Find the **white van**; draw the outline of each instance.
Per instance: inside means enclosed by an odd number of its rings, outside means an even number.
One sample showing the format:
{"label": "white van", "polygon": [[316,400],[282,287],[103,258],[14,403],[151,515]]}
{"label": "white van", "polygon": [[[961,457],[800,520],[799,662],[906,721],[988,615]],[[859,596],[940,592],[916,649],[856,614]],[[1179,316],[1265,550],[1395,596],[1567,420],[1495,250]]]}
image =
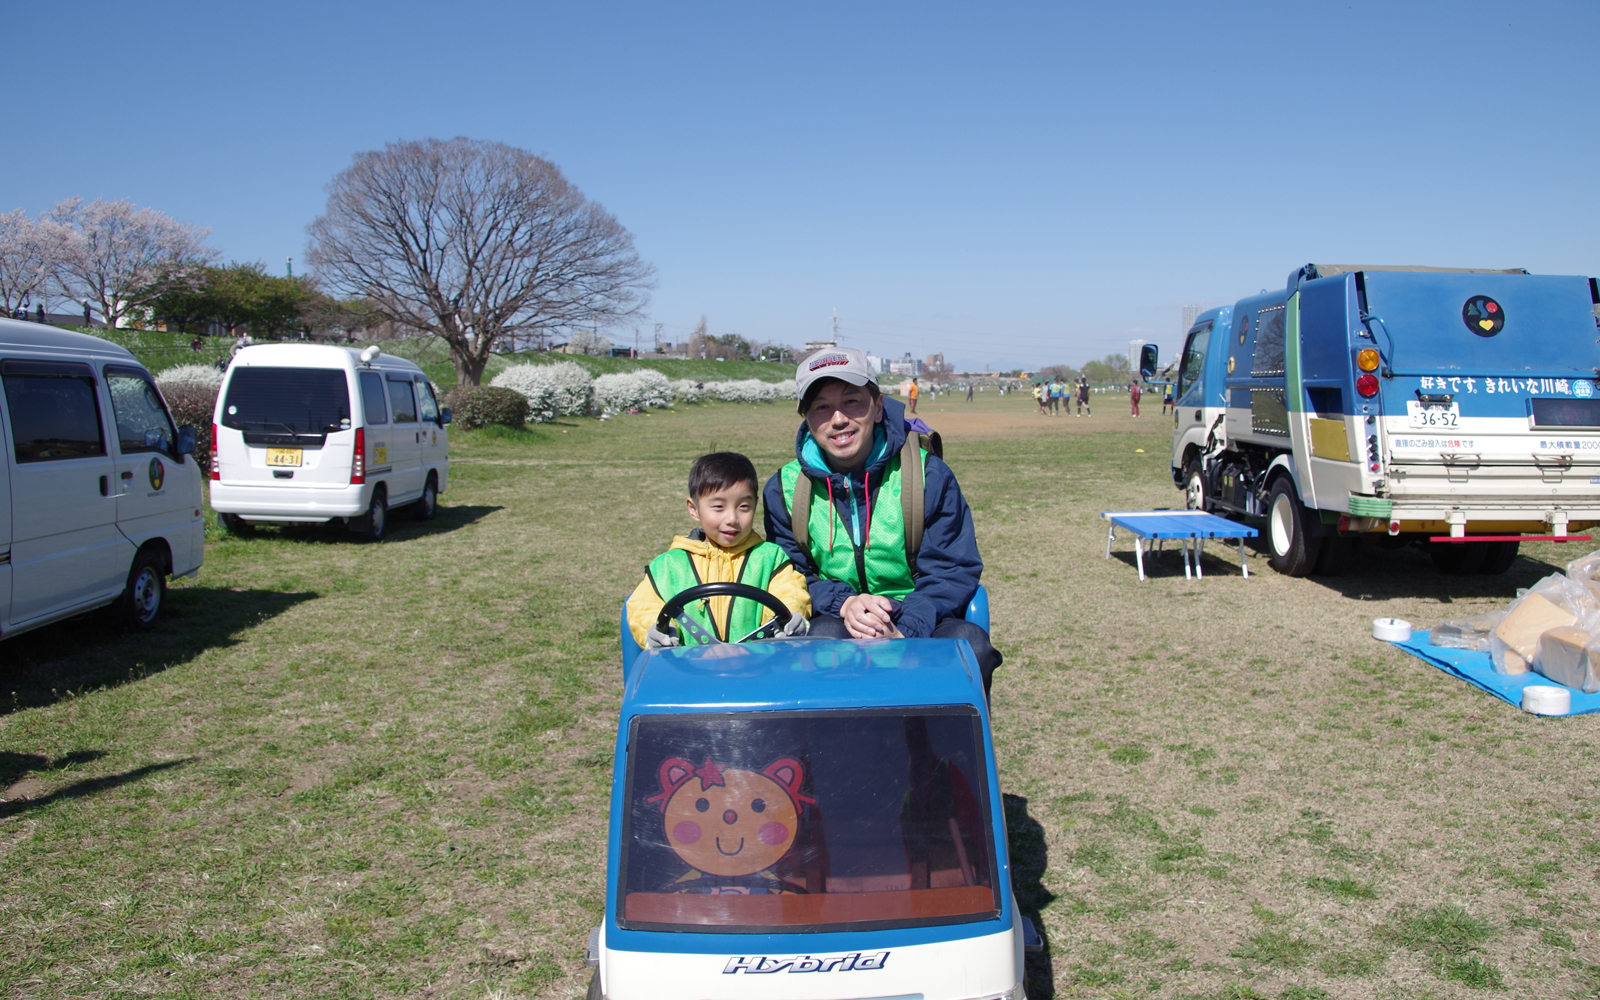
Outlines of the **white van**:
{"label": "white van", "polygon": [[0,319],[0,380],[5,398],[0,417],[6,458],[0,464],[0,639],[116,602],[129,625],[145,629],[156,622],[165,602],[166,576],[196,576],[203,560],[202,476],[194,458],[195,430],[176,427],[148,371],[125,349],[102,339],[40,324]]}
{"label": "white van", "polygon": [[311,523],[343,518],[350,528],[376,542],[384,536],[389,510],[408,504],[419,519],[432,519],[447,483],[449,410],[440,407],[433,387],[419,367],[407,360],[382,354],[379,349],[301,344],[271,344],[245,347],[235,356],[225,376],[214,417],[210,501],[220,523],[230,531],[245,533],[253,523]]}

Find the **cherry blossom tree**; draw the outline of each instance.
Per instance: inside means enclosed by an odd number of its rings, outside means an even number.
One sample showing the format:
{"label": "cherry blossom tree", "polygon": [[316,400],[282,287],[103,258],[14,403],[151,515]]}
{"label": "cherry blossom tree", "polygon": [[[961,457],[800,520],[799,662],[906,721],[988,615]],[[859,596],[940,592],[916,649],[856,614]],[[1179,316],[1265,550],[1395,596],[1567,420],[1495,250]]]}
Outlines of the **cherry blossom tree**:
{"label": "cherry blossom tree", "polygon": [[45,298],[59,251],[60,233],[57,227],[32,219],[20,209],[0,214],[0,302],[7,314],[32,298]]}
{"label": "cherry blossom tree", "polygon": [[352,165],[331,180],[326,212],[310,225],[308,259],[324,283],[341,292],[364,297],[394,324],[437,335],[447,343],[461,384],[478,385],[493,348],[510,334],[540,335],[610,323],[639,311],[653,271],[635,252],[631,235],[612,215],[580,193],[550,161],[504,144],[459,138],[392,143],[382,150],[357,154]]}
{"label": "cherry blossom tree", "polygon": [[63,295],[89,300],[110,328],[130,317],[143,315],[163,292],[175,286],[199,281],[205,266],[217,258],[216,252],[204,244],[210,229],[182,223],[152,208],[137,208],[128,200],[83,202],[76,197],[58,203],[44,221],[60,228],[60,245],[54,273]]}

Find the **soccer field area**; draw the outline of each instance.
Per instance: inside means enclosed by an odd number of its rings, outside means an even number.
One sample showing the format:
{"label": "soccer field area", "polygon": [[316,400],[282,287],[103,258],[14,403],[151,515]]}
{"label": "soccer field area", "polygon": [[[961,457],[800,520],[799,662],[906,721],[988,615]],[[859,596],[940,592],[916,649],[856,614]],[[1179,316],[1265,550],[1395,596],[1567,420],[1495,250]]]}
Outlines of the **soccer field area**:
{"label": "soccer field area", "polygon": [[[434,523],[394,519],[387,542],[365,546],[338,528],[264,529],[245,539],[210,532],[201,577],[172,587],[169,618],[152,633],[128,636],[92,620],[53,625],[0,645],[0,997],[578,997],[588,984],[583,941],[601,916],[612,749],[620,690],[618,608],[648,560],[688,527],[683,501],[689,463],[708,450],[743,450],[765,478],[793,455],[793,406],[713,404],[600,420],[453,434],[450,485]],[[1343,577],[1294,579],[1275,574],[1256,550],[1241,578],[1236,547],[1209,546],[1202,581],[1187,580],[1171,547],[1140,584],[1126,538],[1106,560],[1103,511],[1182,506],[1168,471],[1169,423],[1152,395],[1135,421],[1124,397],[1096,397],[1093,417],[1040,417],[1030,397],[923,400],[974,513],[1003,665],[994,684],[995,738],[1019,904],[1041,924],[1049,950],[1029,959],[1029,997],[1262,998],[1597,997],[1600,987],[1600,716],[1533,718],[1370,637],[1372,619],[1395,615],[1419,626],[1494,608],[1583,550],[1531,543],[1504,577],[1442,577],[1418,550],[1358,551]]]}

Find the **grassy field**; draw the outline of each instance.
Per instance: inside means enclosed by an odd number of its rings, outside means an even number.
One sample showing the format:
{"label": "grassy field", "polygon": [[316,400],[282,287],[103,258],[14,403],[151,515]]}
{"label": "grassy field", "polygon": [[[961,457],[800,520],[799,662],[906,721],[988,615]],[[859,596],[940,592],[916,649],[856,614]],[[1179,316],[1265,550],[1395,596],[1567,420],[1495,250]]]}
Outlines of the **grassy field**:
{"label": "grassy field", "polygon": [[[611,747],[619,690],[617,608],[647,560],[683,527],[683,481],[693,456],[715,449],[745,450],[765,476],[786,460],[796,419],[788,407],[714,404],[627,418],[455,435],[450,485],[435,523],[396,522],[384,545],[357,545],[337,529],[264,530],[248,540],[212,536],[200,578],[174,587],[170,620],[143,637],[75,621],[0,644],[0,997],[574,997],[585,990],[584,933],[600,918]],[[1420,552],[1360,552],[1342,578],[1285,579],[1252,552],[1248,580],[1225,549],[1208,552],[1204,582],[1185,581],[1175,554],[1155,561],[1149,582],[1136,582],[1127,541],[1107,561],[1101,510],[1180,504],[1167,473],[1167,423],[1112,414],[1108,399],[1091,419],[1036,417],[1026,396],[925,405],[974,510],[1004,665],[994,687],[997,749],[1022,907],[1038,916],[1051,947],[1029,965],[1031,998],[1597,997],[1600,993],[1600,717],[1532,718],[1369,637],[1371,619],[1392,614],[1420,624],[1492,608],[1579,552],[1532,544],[1505,577],[1441,578]]]}

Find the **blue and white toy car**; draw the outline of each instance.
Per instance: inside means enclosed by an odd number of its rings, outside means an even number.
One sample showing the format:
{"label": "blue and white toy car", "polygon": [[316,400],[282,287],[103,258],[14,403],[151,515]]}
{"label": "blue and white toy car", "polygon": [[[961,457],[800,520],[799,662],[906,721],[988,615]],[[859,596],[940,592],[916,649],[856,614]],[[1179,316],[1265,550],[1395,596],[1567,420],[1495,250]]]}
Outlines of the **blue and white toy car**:
{"label": "blue and white toy car", "polygon": [[[894,998],[898,1000],[1015,1000],[1024,996],[1024,949],[1038,937],[1013,900],[1003,814],[981,675],[965,640],[770,639],[641,651],[632,643],[624,618],[624,693],[618,729],[610,818],[605,921],[589,935],[590,998],[669,1000]],[[709,584],[687,590],[661,611],[662,628],[692,601],[733,594],[773,606],[779,627],[790,613],[768,593],[738,584]],[[987,627],[987,601],[981,590],[968,618]]]}

